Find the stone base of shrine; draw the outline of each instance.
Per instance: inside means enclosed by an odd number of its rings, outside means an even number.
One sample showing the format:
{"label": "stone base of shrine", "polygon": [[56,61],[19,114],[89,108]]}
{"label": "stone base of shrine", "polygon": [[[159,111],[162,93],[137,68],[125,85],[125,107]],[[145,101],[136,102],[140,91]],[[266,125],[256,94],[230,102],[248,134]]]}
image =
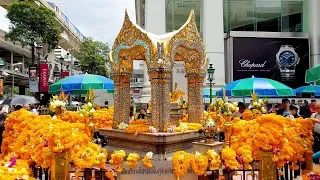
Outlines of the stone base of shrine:
{"label": "stone base of shrine", "polygon": [[99,133],[104,136],[107,136],[109,141],[107,148],[110,151],[124,149],[127,153],[134,152],[138,153],[142,158],[146,153],[150,151],[154,153],[154,160],[162,160],[171,157],[174,152],[181,150],[189,151],[192,152],[192,142],[200,140],[200,134],[195,131],[188,131],[184,133],[177,132],[173,133],[142,133],[137,136],[130,134],[124,133],[124,131],[115,129],[110,130],[106,129],[99,129]]}

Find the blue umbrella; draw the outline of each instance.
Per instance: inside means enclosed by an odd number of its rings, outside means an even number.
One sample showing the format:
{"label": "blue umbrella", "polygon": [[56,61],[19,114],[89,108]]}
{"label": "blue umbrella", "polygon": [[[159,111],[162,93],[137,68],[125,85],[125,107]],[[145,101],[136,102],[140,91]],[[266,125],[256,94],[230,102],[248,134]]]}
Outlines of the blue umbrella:
{"label": "blue umbrella", "polygon": [[312,85],[308,86],[303,86],[296,89],[296,93],[299,94],[307,93],[312,94],[314,94],[316,96],[320,96],[320,86]]}
{"label": "blue umbrella", "polygon": [[108,78],[99,75],[85,74],[81,74],[83,75],[78,75],[72,76],[62,79],[55,83],[49,86],[49,93],[54,94],[58,94],[62,89],[65,93],[76,94],[86,94],[89,89],[98,90],[106,90],[112,92],[113,92],[114,88],[114,81]]}
{"label": "blue umbrella", "polygon": [[259,96],[269,97],[288,96],[294,96],[295,92],[289,87],[279,82],[270,79],[264,78],[257,78],[253,77],[251,78],[241,79],[233,82],[229,84],[222,89],[218,91],[217,95],[220,97],[223,96],[223,89],[227,90],[226,91],[226,96],[240,97],[244,97],[249,96],[254,92]]}

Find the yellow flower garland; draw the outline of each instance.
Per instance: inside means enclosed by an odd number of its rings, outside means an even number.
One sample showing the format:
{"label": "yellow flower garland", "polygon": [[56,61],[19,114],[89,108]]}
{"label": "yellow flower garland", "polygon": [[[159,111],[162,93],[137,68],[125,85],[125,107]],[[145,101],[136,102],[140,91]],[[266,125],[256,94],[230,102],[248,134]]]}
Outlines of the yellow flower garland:
{"label": "yellow flower garland", "polygon": [[215,150],[211,149],[210,148],[207,152],[207,156],[208,160],[210,163],[209,162],[209,167],[211,171],[214,170],[218,169],[221,164],[220,155],[215,152]]}
{"label": "yellow flower garland", "polygon": [[130,153],[127,158],[127,160],[126,164],[131,168],[135,168],[137,165],[140,158],[140,156],[136,153]]}
{"label": "yellow flower garland", "polygon": [[233,169],[237,169],[239,166],[239,164],[237,160],[236,159],[236,154],[234,150],[230,148],[224,148],[222,151],[222,160],[223,160],[226,167],[227,168]]}
{"label": "yellow flower garland", "polygon": [[174,153],[172,158],[173,168],[176,175],[179,178],[183,176],[184,176],[188,169],[189,168],[191,159],[190,154],[184,151],[178,151]]}

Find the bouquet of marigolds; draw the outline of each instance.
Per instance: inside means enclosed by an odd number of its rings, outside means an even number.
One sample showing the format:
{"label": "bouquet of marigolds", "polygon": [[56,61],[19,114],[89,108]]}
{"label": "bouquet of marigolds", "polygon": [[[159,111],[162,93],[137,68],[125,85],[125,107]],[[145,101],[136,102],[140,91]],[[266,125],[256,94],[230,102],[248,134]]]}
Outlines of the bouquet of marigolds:
{"label": "bouquet of marigolds", "polygon": [[232,103],[228,102],[227,101],[225,97],[221,99],[215,98],[215,101],[210,105],[210,109],[216,112],[220,112],[223,115],[228,116],[230,116],[234,113],[232,112],[237,112],[239,110],[237,106],[238,106],[238,103],[236,102]]}
{"label": "bouquet of marigolds", "polygon": [[180,101],[178,102],[178,106],[176,106],[180,109],[183,108],[181,109],[186,109],[188,106],[187,100],[185,100],[181,95],[180,97]]}

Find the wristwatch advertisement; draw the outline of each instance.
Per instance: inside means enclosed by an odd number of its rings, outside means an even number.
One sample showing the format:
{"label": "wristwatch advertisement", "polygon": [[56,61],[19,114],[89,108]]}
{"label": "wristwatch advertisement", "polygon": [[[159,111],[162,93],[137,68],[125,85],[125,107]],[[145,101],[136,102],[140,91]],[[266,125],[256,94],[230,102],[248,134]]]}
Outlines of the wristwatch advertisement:
{"label": "wristwatch advertisement", "polygon": [[295,69],[296,67],[299,63],[300,59],[293,46],[289,45],[282,45],[276,55],[276,60],[280,70],[281,76],[282,81],[294,81],[295,73]]}

